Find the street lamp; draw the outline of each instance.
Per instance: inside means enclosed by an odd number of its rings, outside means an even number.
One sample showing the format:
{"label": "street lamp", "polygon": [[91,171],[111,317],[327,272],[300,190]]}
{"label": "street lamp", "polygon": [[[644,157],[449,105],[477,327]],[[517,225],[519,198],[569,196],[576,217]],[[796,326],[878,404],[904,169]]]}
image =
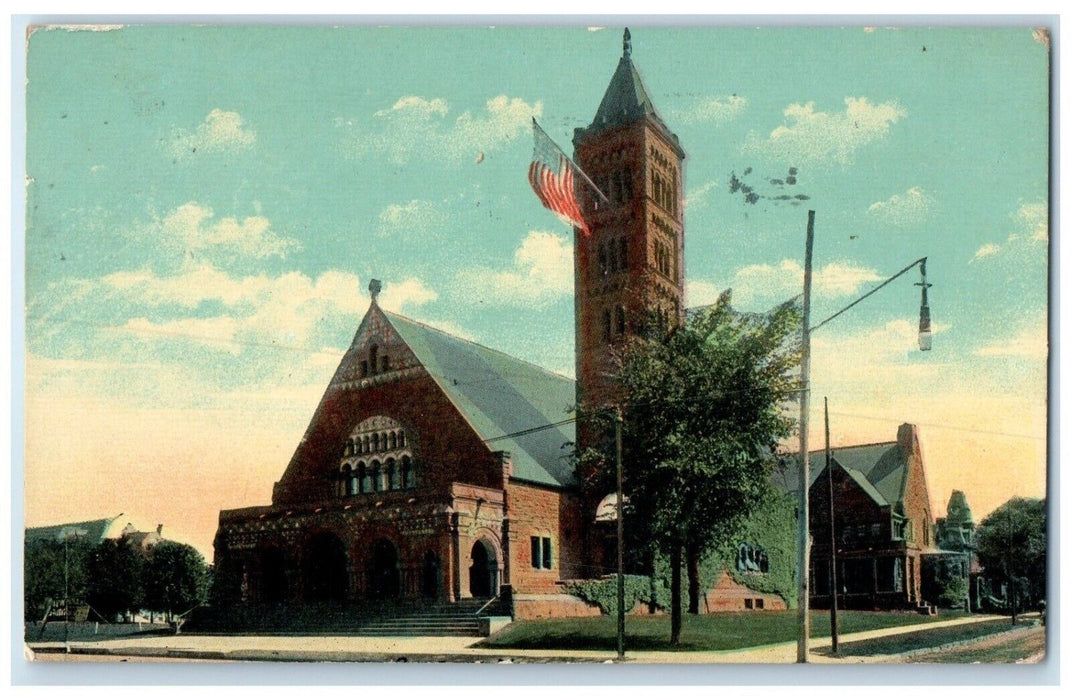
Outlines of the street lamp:
{"label": "street lamp", "polygon": [[814,326],[810,326],[810,310],[812,278],[812,263],[815,211],[810,209],[808,216],[805,256],[801,356],[800,437],[800,466],[798,484],[798,495],[797,561],[798,583],[797,597],[798,613],[797,663],[807,663],[809,654],[808,645],[810,634],[809,602],[810,550],[809,523],[809,493],[810,469],[808,437],[809,418],[810,365],[811,359],[810,334],[841,315],[918,265],[922,274],[922,299],[920,308],[919,339],[920,350],[928,352],[931,348],[931,326],[927,290],[931,285],[926,282],[925,267],[927,258],[923,257],[913,262],[862,296]]}

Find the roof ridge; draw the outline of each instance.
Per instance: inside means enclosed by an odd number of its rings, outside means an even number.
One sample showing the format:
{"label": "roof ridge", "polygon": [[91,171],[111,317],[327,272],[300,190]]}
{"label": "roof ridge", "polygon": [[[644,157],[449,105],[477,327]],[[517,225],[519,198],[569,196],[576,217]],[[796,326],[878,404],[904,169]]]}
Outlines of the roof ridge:
{"label": "roof ridge", "polygon": [[409,317],[402,314],[381,309],[385,316],[392,316],[417,325],[455,340],[463,342],[523,364],[527,365],[543,373],[575,383],[575,379],[551,370],[535,363],[483,344],[448,332],[424,322]]}
{"label": "roof ridge", "polygon": [[[838,449],[848,449],[868,447],[874,447],[884,445],[892,446],[898,444],[898,441],[895,440],[891,441],[882,441],[850,445],[831,446],[829,450],[834,451]],[[822,449],[812,450],[810,454],[822,454],[826,451],[823,447]]]}

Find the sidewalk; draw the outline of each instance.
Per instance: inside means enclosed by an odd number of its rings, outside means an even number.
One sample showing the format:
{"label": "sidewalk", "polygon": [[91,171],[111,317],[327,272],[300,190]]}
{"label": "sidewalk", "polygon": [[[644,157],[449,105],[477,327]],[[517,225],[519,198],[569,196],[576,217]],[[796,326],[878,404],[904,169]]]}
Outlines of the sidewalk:
{"label": "sidewalk", "polygon": [[[283,661],[474,662],[497,663],[509,661],[576,662],[598,663],[611,662],[616,658],[615,652],[574,650],[488,649],[473,647],[484,638],[469,637],[240,636],[167,635],[163,636],[70,642],[70,653],[169,659],[247,661]],[[790,641],[759,647],[720,651],[639,651],[626,653],[627,661],[633,663],[681,663],[690,664],[733,663],[737,664],[794,663],[796,659],[796,641]],[[997,616],[977,616],[841,635],[840,642],[845,643],[930,629],[1001,619]],[[28,659],[35,653],[63,654],[63,644],[30,642],[28,646]],[[832,658],[811,653],[813,663],[859,663],[859,658]],[[811,638],[809,648],[813,649],[830,646],[830,638]]]}

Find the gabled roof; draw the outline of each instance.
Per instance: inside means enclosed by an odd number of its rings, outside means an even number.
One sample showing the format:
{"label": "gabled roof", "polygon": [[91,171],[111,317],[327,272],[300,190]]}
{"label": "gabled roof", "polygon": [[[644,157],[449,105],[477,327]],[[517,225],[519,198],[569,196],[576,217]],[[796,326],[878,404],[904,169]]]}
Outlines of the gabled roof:
{"label": "gabled roof", "polygon": [[47,540],[61,542],[66,537],[82,539],[95,543],[110,538],[115,538],[121,535],[116,526],[121,514],[115,517],[96,520],[84,521],[37,527],[25,528],[25,538],[27,542]]}
{"label": "gabled roof", "polygon": [[418,360],[491,450],[511,452],[514,479],[552,486],[576,485],[576,479],[570,460],[575,433],[574,415],[570,409],[575,401],[575,384],[572,380],[506,354],[457,337],[400,315],[384,312],[389,321]]}
{"label": "gabled roof", "polygon": [[[908,474],[908,456],[897,441],[832,448],[832,459],[881,507],[901,502]],[[782,459],[780,473],[775,476],[775,483],[791,492],[796,492],[799,469],[796,455],[788,455]],[[810,453],[811,460],[810,481],[811,487],[825,470],[825,450],[815,450]]]}

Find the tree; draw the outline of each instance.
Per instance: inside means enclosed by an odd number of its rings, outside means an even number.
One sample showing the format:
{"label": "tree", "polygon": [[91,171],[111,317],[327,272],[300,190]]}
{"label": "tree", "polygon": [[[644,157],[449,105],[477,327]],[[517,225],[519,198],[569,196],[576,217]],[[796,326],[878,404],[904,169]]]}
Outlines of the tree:
{"label": "tree", "polygon": [[90,551],[87,563],[88,585],[88,602],[98,613],[110,619],[114,619],[141,605],[143,599],[142,580],[142,569],[146,558],[126,539],[105,539],[100,542]]}
{"label": "tree", "polygon": [[63,600],[65,593],[73,601],[86,599],[86,580],[85,565],[91,545],[84,538],[74,538],[66,542],[55,540],[26,541],[24,553],[24,615],[27,620],[40,620],[52,603]]}
{"label": "tree", "polygon": [[145,565],[143,581],[146,606],[153,610],[166,612],[169,620],[174,613],[183,613],[206,602],[210,584],[209,572],[205,560],[197,550],[190,545],[164,540],[154,546]]}
{"label": "tree", "polygon": [[[697,582],[698,563],[703,554],[732,540],[766,493],[777,443],[790,435],[795,423],[782,409],[785,402],[795,397],[799,351],[794,342],[801,318],[794,303],[785,304],[764,315],[742,314],[732,311],[728,291],[711,306],[691,316],[684,325],[664,333],[657,331],[631,342],[621,353],[615,378],[622,390],[624,462],[627,531],[633,547],[649,544],[670,561],[671,643],[679,644],[682,612],[681,583],[684,562]],[[581,454],[582,473],[594,472],[604,488],[613,474],[612,454],[603,443]],[[606,413],[581,406],[582,417],[598,430],[606,431]],[[698,583],[690,586],[690,609],[698,611]]]}
{"label": "tree", "polygon": [[979,525],[977,531],[977,556],[988,577],[1004,582],[1007,587],[1013,623],[1017,622],[1017,613],[1021,606],[1039,604],[1045,597],[1047,562],[1046,534],[1047,520],[1045,499],[1016,498],[1008,501],[989,514]]}

